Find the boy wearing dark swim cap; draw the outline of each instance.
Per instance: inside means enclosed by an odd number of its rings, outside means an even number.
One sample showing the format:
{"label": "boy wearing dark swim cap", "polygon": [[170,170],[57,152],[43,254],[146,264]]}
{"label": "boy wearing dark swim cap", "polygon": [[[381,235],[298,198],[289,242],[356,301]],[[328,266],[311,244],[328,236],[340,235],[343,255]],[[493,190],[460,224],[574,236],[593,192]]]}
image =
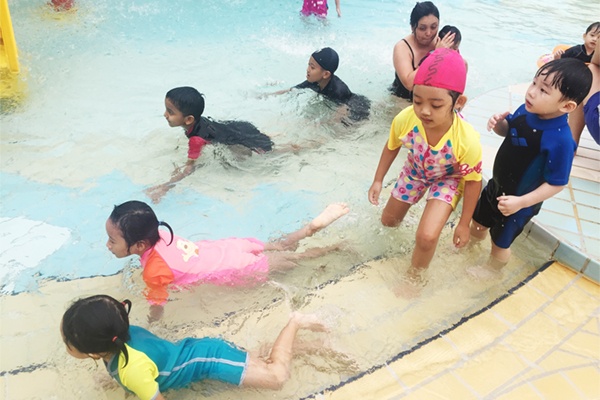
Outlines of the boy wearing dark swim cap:
{"label": "boy wearing dark swim cap", "polygon": [[[309,59],[305,81],[291,88],[278,91],[272,94],[277,95],[286,93],[293,89],[311,89],[331,100],[348,108],[343,112],[347,112],[350,120],[354,121],[358,121],[369,118],[370,100],[364,96],[358,94],[352,93],[348,87],[338,76],[334,74],[339,65],[339,57],[336,51],[329,47],[326,47],[314,52]],[[352,124],[349,121],[342,119],[343,124]]]}
{"label": "boy wearing dark swim cap", "polygon": [[305,81],[295,86],[294,88],[302,89],[309,88],[331,100],[339,104],[347,105],[349,113],[348,117],[353,121],[357,121],[368,118],[370,105],[370,101],[364,96],[352,93],[348,87],[338,76],[334,74],[339,65],[339,57],[336,51],[329,47],[326,47],[314,52],[309,59]]}
{"label": "boy wearing dark swim cap", "polygon": [[314,52],[309,59],[306,75],[306,80],[294,87],[300,89],[309,88],[337,102],[344,103],[348,101],[353,94],[345,83],[338,77],[334,74],[338,67],[339,63],[339,57],[336,51],[329,47],[326,47]]}

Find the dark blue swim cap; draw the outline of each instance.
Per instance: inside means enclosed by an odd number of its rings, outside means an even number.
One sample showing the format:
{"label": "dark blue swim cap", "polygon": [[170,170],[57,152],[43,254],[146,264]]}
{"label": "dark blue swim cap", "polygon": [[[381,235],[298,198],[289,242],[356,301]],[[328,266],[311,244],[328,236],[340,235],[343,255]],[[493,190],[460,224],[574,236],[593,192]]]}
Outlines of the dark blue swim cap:
{"label": "dark blue swim cap", "polygon": [[316,62],[324,69],[332,73],[333,74],[337,70],[339,63],[339,59],[338,55],[336,51],[329,47],[326,47],[319,50],[315,51],[312,55]]}

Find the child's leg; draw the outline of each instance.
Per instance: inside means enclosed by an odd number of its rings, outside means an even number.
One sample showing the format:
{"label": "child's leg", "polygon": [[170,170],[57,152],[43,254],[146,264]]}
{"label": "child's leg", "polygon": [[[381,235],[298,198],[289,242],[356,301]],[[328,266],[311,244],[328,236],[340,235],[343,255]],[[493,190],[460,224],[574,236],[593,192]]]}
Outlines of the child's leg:
{"label": "child's leg", "polygon": [[311,222],[300,229],[272,242],[266,243],[265,246],[265,251],[278,251],[295,250],[298,246],[299,241],[305,238],[313,235],[320,230],[326,227],[342,216],[348,213],[350,208],[344,203],[334,203],[327,206],[324,211],[311,221]]}
{"label": "child's leg", "polygon": [[467,272],[472,276],[479,279],[494,279],[502,277],[502,268],[508,263],[511,253],[510,247],[506,249],[498,247],[492,240],[492,249],[489,257],[485,264],[467,268]]}
{"label": "child's leg", "polygon": [[333,251],[339,250],[342,244],[335,244],[327,247],[311,248],[299,253],[282,251],[266,253],[269,261],[269,266],[271,271],[283,271],[291,269],[297,266],[299,261],[305,259],[309,259],[321,257]]}
{"label": "child's leg", "polygon": [[443,201],[431,199],[427,201],[426,207],[420,220],[416,235],[416,243],[412,258],[411,268],[414,272],[418,272],[427,268],[434,255],[441,232],[449,217],[453,209],[451,205]]}
{"label": "child's leg", "polygon": [[470,233],[471,237],[479,241],[480,241],[486,238],[487,232],[489,228],[486,227],[480,224],[473,220],[471,222],[470,229]]}
{"label": "child's leg", "polygon": [[501,248],[496,245],[492,242],[492,247],[490,257],[490,261],[489,266],[499,271],[503,266],[507,264],[511,256],[511,252],[510,248]]}
{"label": "child's leg", "polygon": [[397,227],[402,222],[411,206],[411,204],[401,201],[397,199],[392,196],[390,196],[382,213],[381,221],[384,226],[391,227]]}
{"label": "child's leg", "polygon": [[242,382],[242,386],[273,389],[279,390],[290,377],[291,363],[293,355],[293,343],[299,329],[308,329],[314,331],[326,331],[325,326],[313,315],[306,315],[296,312],[292,314],[288,323],[283,329],[274,343],[270,356],[267,360],[262,360],[255,356],[250,355],[245,377]]}

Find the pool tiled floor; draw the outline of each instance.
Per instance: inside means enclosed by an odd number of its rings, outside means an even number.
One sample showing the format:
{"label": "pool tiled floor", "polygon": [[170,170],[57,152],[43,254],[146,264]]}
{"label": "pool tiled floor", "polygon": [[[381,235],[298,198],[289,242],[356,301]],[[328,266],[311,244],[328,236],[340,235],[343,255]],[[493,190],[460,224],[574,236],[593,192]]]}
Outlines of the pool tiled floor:
{"label": "pool tiled floor", "polygon": [[315,395],[315,399],[339,400],[346,399],[542,399],[600,399],[600,285],[558,263],[553,263],[503,300],[444,335],[398,360],[336,390]]}
{"label": "pool tiled floor", "polygon": [[[550,256],[565,263],[554,262],[505,298],[451,331],[384,367],[335,389],[316,394],[312,398],[324,400],[363,399],[600,399],[600,220],[600,149],[585,130],[582,136],[568,186],[558,195],[545,202],[541,212],[534,220],[534,231],[544,230],[545,236],[557,239],[560,243]],[[486,130],[487,121],[492,114],[506,110],[514,111],[523,101],[528,83],[493,90],[469,102],[464,115],[481,133],[485,175],[490,178],[495,154],[502,138]]]}

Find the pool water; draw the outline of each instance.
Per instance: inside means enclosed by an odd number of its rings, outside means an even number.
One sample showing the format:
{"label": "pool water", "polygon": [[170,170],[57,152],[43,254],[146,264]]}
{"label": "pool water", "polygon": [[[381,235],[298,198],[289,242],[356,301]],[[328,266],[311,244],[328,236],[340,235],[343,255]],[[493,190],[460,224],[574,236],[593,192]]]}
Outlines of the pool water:
{"label": "pool water", "polygon": [[[292,144],[304,147],[301,151],[242,157],[221,146],[208,147],[201,159],[203,167],[177,185],[160,203],[152,206],[160,219],[167,221],[178,235],[195,240],[249,235],[264,240],[298,228],[331,201],[345,201],[353,211],[306,243],[310,247],[345,241],[346,249],[304,264],[264,286],[242,290],[208,287],[174,294],[165,319],[152,329],[173,340],[188,334],[220,334],[250,348],[260,345],[265,331],[276,335],[291,308],[320,311],[339,326],[326,343],[296,360],[294,378],[278,398],[299,398],[380,363],[497,297],[542,263],[545,257],[525,237],[516,244],[514,257],[501,284],[475,284],[467,279],[463,270],[489,251],[487,243],[456,253],[450,244],[452,225],[445,229],[429,273],[429,284],[417,300],[389,298],[395,278],[407,267],[422,206],[415,206],[400,229],[383,229],[379,222],[380,209],[369,204],[366,195],[398,104],[386,91],[393,78],[392,46],[409,32],[408,18],[415,1],[342,2],[342,18],[316,19],[299,17],[300,2],[252,1],[78,1],[77,11],[59,15],[49,11],[44,1],[22,0],[9,2],[27,91],[23,101],[15,105],[2,103],[1,195],[0,287],[4,295],[31,295],[57,285],[78,289],[81,278],[94,277],[96,284],[82,291],[72,290],[70,298],[102,291],[131,299],[138,305],[132,320],[143,325],[145,306],[137,263],[116,259],[106,250],[103,224],[115,204],[131,199],[150,200],[143,194],[146,188],[168,180],[175,164],[185,163],[187,143],[180,129],[169,128],[162,115],[165,92],[175,86],[193,85],[206,95],[206,114],[216,119],[241,119],[252,121],[281,147]],[[438,2],[442,24],[458,25],[464,36],[460,51],[469,63],[467,94],[470,98],[500,86],[530,80],[535,72],[537,58],[559,43],[577,43],[598,7],[586,1],[567,1],[552,5],[539,1],[511,2],[489,1]],[[338,74],[352,90],[372,99],[371,120],[347,128],[330,120],[335,112],[313,93],[297,92],[263,98],[266,94],[303,82],[308,55],[323,46],[332,46],[340,55]],[[57,345],[48,357],[51,368],[79,374],[88,374]],[[374,292],[384,296],[376,313],[368,306]],[[392,181],[404,158],[400,156],[386,179]],[[216,384],[215,393],[226,399],[229,390]],[[194,391],[183,392],[183,398],[195,398]],[[124,392],[117,390],[111,396],[122,398]],[[309,336],[309,343],[323,338]]]}

